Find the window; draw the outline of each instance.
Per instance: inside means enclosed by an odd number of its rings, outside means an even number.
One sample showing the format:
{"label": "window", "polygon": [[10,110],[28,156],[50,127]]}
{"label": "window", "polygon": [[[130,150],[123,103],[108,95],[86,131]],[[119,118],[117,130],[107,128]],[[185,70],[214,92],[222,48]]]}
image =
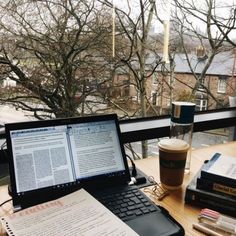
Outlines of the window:
{"label": "window", "polygon": [[153,73],[152,78],[152,83],[153,85],[157,85],[158,83],[158,74],[157,73]]}
{"label": "window", "polygon": [[168,75],[168,83],[170,86],[174,84],[175,80],[175,78],[170,75]]}
{"label": "window", "polygon": [[[7,55],[0,62],[0,66],[4,67],[0,74],[13,77],[17,85],[5,94],[1,93],[6,102],[18,104],[24,110],[30,112],[35,118],[83,116],[101,113],[118,113],[120,117],[135,118],[142,116],[153,116],[154,112],[146,114],[149,104],[158,104],[151,91],[156,90],[160,99],[164,113],[157,111],[156,114],[168,115],[170,109],[166,99],[176,99],[185,90],[192,92],[197,89],[203,91],[203,87],[195,88],[197,76],[204,79],[199,83],[222,93],[226,93],[226,85],[220,77],[218,87],[208,83],[208,77],[213,74],[216,78],[221,74],[232,74],[232,68],[234,60],[233,48],[229,23],[234,20],[231,10],[234,6],[232,2],[228,3],[224,6],[224,14],[229,16],[228,22],[221,22],[221,12],[212,12],[212,25],[207,25],[204,15],[210,12],[208,1],[204,5],[201,1],[196,5],[190,1],[173,1],[173,9],[160,1],[127,1],[119,0],[109,1],[87,0],[66,2],[44,0],[46,1],[26,1],[14,3],[9,2],[9,7],[4,6],[4,0],[0,4],[0,10],[3,50]],[[212,29],[221,24],[221,31],[214,41],[199,32],[199,27]],[[202,108],[215,109],[217,96],[211,91],[207,104],[202,104]],[[83,99],[74,103],[75,95],[81,92],[81,87],[85,88],[83,92]],[[227,37],[221,33],[227,31],[229,41],[223,43],[217,40]],[[223,2],[216,1],[215,9],[222,9]],[[163,22],[169,25],[170,32],[164,32]],[[213,58],[208,51],[209,42],[216,45],[211,45]],[[204,55],[203,60],[198,60],[199,52]],[[191,18],[191,22],[181,21],[187,17]],[[142,19],[150,19],[150,26],[146,22]],[[32,30],[25,30],[25,24]],[[171,19],[161,19],[165,15]],[[171,35],[173,40],[169,40],[167,35]],[[138,101],[149,100],[142,104]],[[180,30],[188,28],[190,32]],[[167,53],[170,60],[165,60]],[[115,14],[112,14],[114,7],[116,8]],[[155,12],[156,7],[161,11]],[[41,107],[45,107],[44,114]],[[132,100],[136,95],[138,99]],[[198,45],[198,53],[195,52]],[[228,51],[222,50],[227,47]]]}
{"label": "window", "polygon": [[205,78],[203,78],[199,80],[199,84],[200,82],[198,90],[201,91],[205,91],[204,87],[203,87],[205,82]]}
{"label": "window", "polygon": [[[105,113],[117,113],[121,119],[133,119],[148,116],[168,115],[170,111],[170,101],[175,100],[186,90],[191,94],[197,91],[211,93],[205,97],[196,97],[197,110],[208,110],[217,108],[218,93],[222,93],[224,100],[223,106],[228,107],[226,83],[232,85],[221,74],[230,75],[230,79],[236,82],[236,70],[233,70],[234,61],[233,40],[234,32],[229,32],[235,27],[228,27],[234,20],[234,15],[230,14],[234,5],[231,0],[215,1],[215,9],[221,9],[225,1],[223,14],[228,16],[228,22],[222,22],[222,12],[211,12],[209,0],[193,2],[176,0],[171,3],[176,10],[169,12],[165,12],[170,8],[160,9],[166,2],[156,1],[126,1],[120,0],[108,1],[104,4],[97,0],[69,1],[46,1],[10,1],[7,8],[4,1],[0,1],[1,32],[3,57],[0,62],[0,76],[13,79],[16,83],[16,87],[10,86],[8,90],[1,88],[0,99],[19,107],[24,114],[33,119],[48,119],[54,117],[61,117],[84,116]],[[199,28],[204,29],[213,29],[220,24],[222,30],[218,34],[214,41],[199,32]],[[199,60],[196,51],[196,44],[204,48],[205,60]],[[165,34],[162,16],[170,16],[171,20],[167,19],[170,30],[169,34]],[[196,88],[197,77],[205,78],[200,84],[205,85],[207,90],[202,87]],[[169,63],[163,61],[163,52],[166,47],[169,58]],[[209,14],[212,20],[208,26],[204,16]],[[111,14],[113,1],[116,8],[115,17]],[[150,19],[151,24],[149,28],[143,19]],[[220,80],[209,80],[210,75]],[[155,109],[149,105],[160,105]],[[165,35],[172,36],[170,41]],[[181,21],[189,17],[190,21]],[[207,52],[211,43],[211,52]],[[32,30],[25,30],[26,25]],[[218,41],[225,37],[225,42]],[[227,32],[227,37],[221,32]],[[153,11],[157,6],[158,12]]]}
{"label": "window", "polygon": [[123,95],[127,97],[130,95],[130,87],[129,80],[125,80],[127,81],[124,81],[124,85],[123,90],[124,88]]}
{"label": "window", "polygon": [[168,108],[171,107],[171,99],[167,98],[166,101],[166,105]]}
{"label": "window", "polygon": [[222,76],[218,78],[218,87],[217,92],[220,93],[226,93],[226,78]]}
{"label": "window", "polygon": [[157,92],[156,91],[152,91],[152,105],[156,106],[157,104]]}
{"label": "window", "polygon": [[205,99],[196,99],[196,111],[203,111],[207,110],[207,100]]}
{"label": "window", "polygon": [[195,100],[196,106],[195,110],[198,111],[205,111],[207,110],[208,102],[208,98],[206,93],[204,92],[198,91],[195,95]]}

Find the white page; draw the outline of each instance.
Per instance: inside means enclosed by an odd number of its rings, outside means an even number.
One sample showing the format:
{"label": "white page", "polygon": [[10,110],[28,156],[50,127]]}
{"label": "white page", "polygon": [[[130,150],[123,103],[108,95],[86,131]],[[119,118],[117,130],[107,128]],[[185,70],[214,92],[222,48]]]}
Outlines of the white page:
{"label": "white page", "polygon": [[227,156],[221,155],[213,164],[208,170],[209,173],[211,173],[223,176],[234,179],[236,178],[236,157]]}
{"label": "white page", "polygon": [[15,167],[16,181],[17,193],[31,190],[37,188],[41,188],[64,183],[73,182],[74,178],[71,168],[71,161],[66,133],[66,126],[61,126],[56,127],[38,128],[26,130],[13,131],[11,134]]}
{"label": "white page", "polygon": [[116,171],[125,170],[122,154],[120,148],[119,139],[117,134],[116,129],[115,123],[111,122],[104,121],[102,122],[95,122],[88,124],[79,124],[72,126],[74,128],[71,130],[70,137],[75,167],[75,170],[77,178],[83,178]]}
{"label": "white page", "polygon": [[60,235],[67,236],[108,236],[132,236],[139,235],[123,222],[87,192],[83,189],[82,189],[56,200],[34,206],[0,219],[3,226],[11,236],[9,229],[16,236],[40,236],[45,235],[56,236]]}

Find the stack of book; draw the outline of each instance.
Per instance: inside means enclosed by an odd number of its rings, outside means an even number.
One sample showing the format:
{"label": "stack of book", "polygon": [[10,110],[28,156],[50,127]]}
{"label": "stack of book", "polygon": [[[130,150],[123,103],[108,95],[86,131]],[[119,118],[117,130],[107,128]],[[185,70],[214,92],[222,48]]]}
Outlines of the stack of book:
{"label": "stack of book", "polygon": [[202,167],[186,188],[185,197],[185,202],[196,205],[213,209],[232,216],[236,216],[236,157],[225,156],[218,153],[216,153],[209,161],[205,161]]}

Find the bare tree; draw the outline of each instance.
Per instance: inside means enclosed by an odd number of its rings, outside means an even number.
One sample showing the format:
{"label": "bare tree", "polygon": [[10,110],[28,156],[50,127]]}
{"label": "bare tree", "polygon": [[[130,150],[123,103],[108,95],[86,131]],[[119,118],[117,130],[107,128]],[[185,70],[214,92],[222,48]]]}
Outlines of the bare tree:
{"label": "bare tree", "polygon": [[[118,43],[114,59],[117,66],[123,66],[132,78],[131,83],[135,86],[140,104],[139,111],[134,113],[140,117],[147,117],[147,108],[150,107],[152,108],[149,95],[147,93],[147,79],[153,75],[156,69],[162,62],[160,57],[158,56],[156,48],[150,44],[150,35],[156,8],[155,1],[149,0],[139,0],[135,9],[135,15],[132,15],[132,8],[128,0],[127,1],[127,11],[116,6],[116,15],[117,21],[116,35]],[[147,141],[142,141],[142,157],[147,158]],[[113,7],[109,1],[101,0],[102,3],[111,8]]]}
{"label": "bare tree", "polygon": [[[181,43],[181,48],[185,54],[188,65],[196,81],[196,83],[190,87],[192,87],[192,92],[191,97],[200,88],[204,88],[206,94],[212,98],[218,105],[223,105],[221,100],[218,100],[208,87],[203,82],[208,70],[217,54],[223,51],[231,51],[235,46],[235,39],[233,39],[233,31],[235,34],[236,26],[235,22],[236,18],[236,14],[235,5],[233,5],[233,1],[226,1],[224,2],[216,0],[203,0],[198,2],[183,0],[174,0],[175,13],[172,17],[174,23],[175,29],[178,33]],[[189,55],[190,49],[188,46],[188,39],[192,39],[195,41],[202,52],[201,61],[204,61],[204,66],[201,71],[201,73],[197,73],[196,69],[200,61],[196,59],[194,64]]]}
{"label": "bare tree", "polygon": [[[145,118],[147,111],[148,97],[146,93],[146,81],[153,73],[160,62],[160,57],[149,65],[149,73],[146,69],[150,48],[148,42],[148,37],[154,12],[155,1],[140,1],[140,15],[133,20],[128,13],[116,8],[117,18],[119,22],[118,35],[120,40],[115,61],[108,53],[111,46],[107,40],[107,35],[111,35],[110,26],[106,17],[101,17],[100,7],[105,5],[95,5],[96,1],[55,0],[33,1],[34,0],[22,1],[12,0],[7,2],[1,2],[1,19],[0,23],[2,30],[1,34],[2,42],[0,63],[5,68],[2,79],[9,78],[17,82],[18,87],[1,97],[1,101],[12,103],[25,110],[32,111],[37,119],[44,119],[52,116],[63,117],[93,113],[95,107],[99,109],[98,104],[104,100],[114,107],[121,110],[126,116],[130,114],[120,107],[111,100],[107,91],[111,86],[114,76],[114,71],[118,68],[122,69],[126,66],[125,71],[132,74],[135,82],[141,103],[140,115]],[[90,95],[97,96],[99,92],[104,97],[95,101]],[[145,143],[144,148],[144,158],[147,148]],[[112,7],[107,1],[105,6]],[[95,85],[87,84],[92,81]],[[105,7],[101,10],[104,14]]]}
{"label": "bare tree", "polygon": [[[99,60],[95,52],[100,38],[104,37],[104,31],[95,30],[98,26],[98,18],[99,12],[95,5],[95,1],[53,0],[45,0],[41,1],[29,0],[25,1],[13,0],[1,1],[0,6],[0,12],[1,16],[0,25],[1,29],[0,36],[2,40],[0,54],[0,65],[4,68],[1,79],[9,78],[17,82],[17,89],[13,89],[0,98],[2,102],[12,103],[25,110],[33,112],[34,116],[39,119],[44,119],[51,116],[60,117],[66,117],[95,112],[94,107],[97,107],[97,103],[102,103],[101,99],[95,99],[96,96],[101,95],[95,88],[100,84],[105,84],[110,77],[109,63]],[[95,73],[97,80],[93,80]],[[92,94],[93,99],[90,99]]]}

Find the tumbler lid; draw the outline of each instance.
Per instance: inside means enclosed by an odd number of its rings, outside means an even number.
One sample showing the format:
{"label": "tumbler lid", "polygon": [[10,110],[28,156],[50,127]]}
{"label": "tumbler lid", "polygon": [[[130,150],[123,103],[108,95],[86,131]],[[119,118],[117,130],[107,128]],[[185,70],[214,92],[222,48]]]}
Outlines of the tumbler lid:
{"label": "tumbler lid", "polygon": [[158,142],[158,146],[160,150],[165,151],[171,153],[180,153],[185,152],[189,149],[190,145],[185,141],[180,139],[172,138],[170,139],[162,139],[162,140]]}
{"label": "tumbler lid", "polygon": [[194,117],[195,104],[190,102],[185,102],[177,101],[172,103],[171,120],[172,122],[185,124],[192,123],[193,123]]}

